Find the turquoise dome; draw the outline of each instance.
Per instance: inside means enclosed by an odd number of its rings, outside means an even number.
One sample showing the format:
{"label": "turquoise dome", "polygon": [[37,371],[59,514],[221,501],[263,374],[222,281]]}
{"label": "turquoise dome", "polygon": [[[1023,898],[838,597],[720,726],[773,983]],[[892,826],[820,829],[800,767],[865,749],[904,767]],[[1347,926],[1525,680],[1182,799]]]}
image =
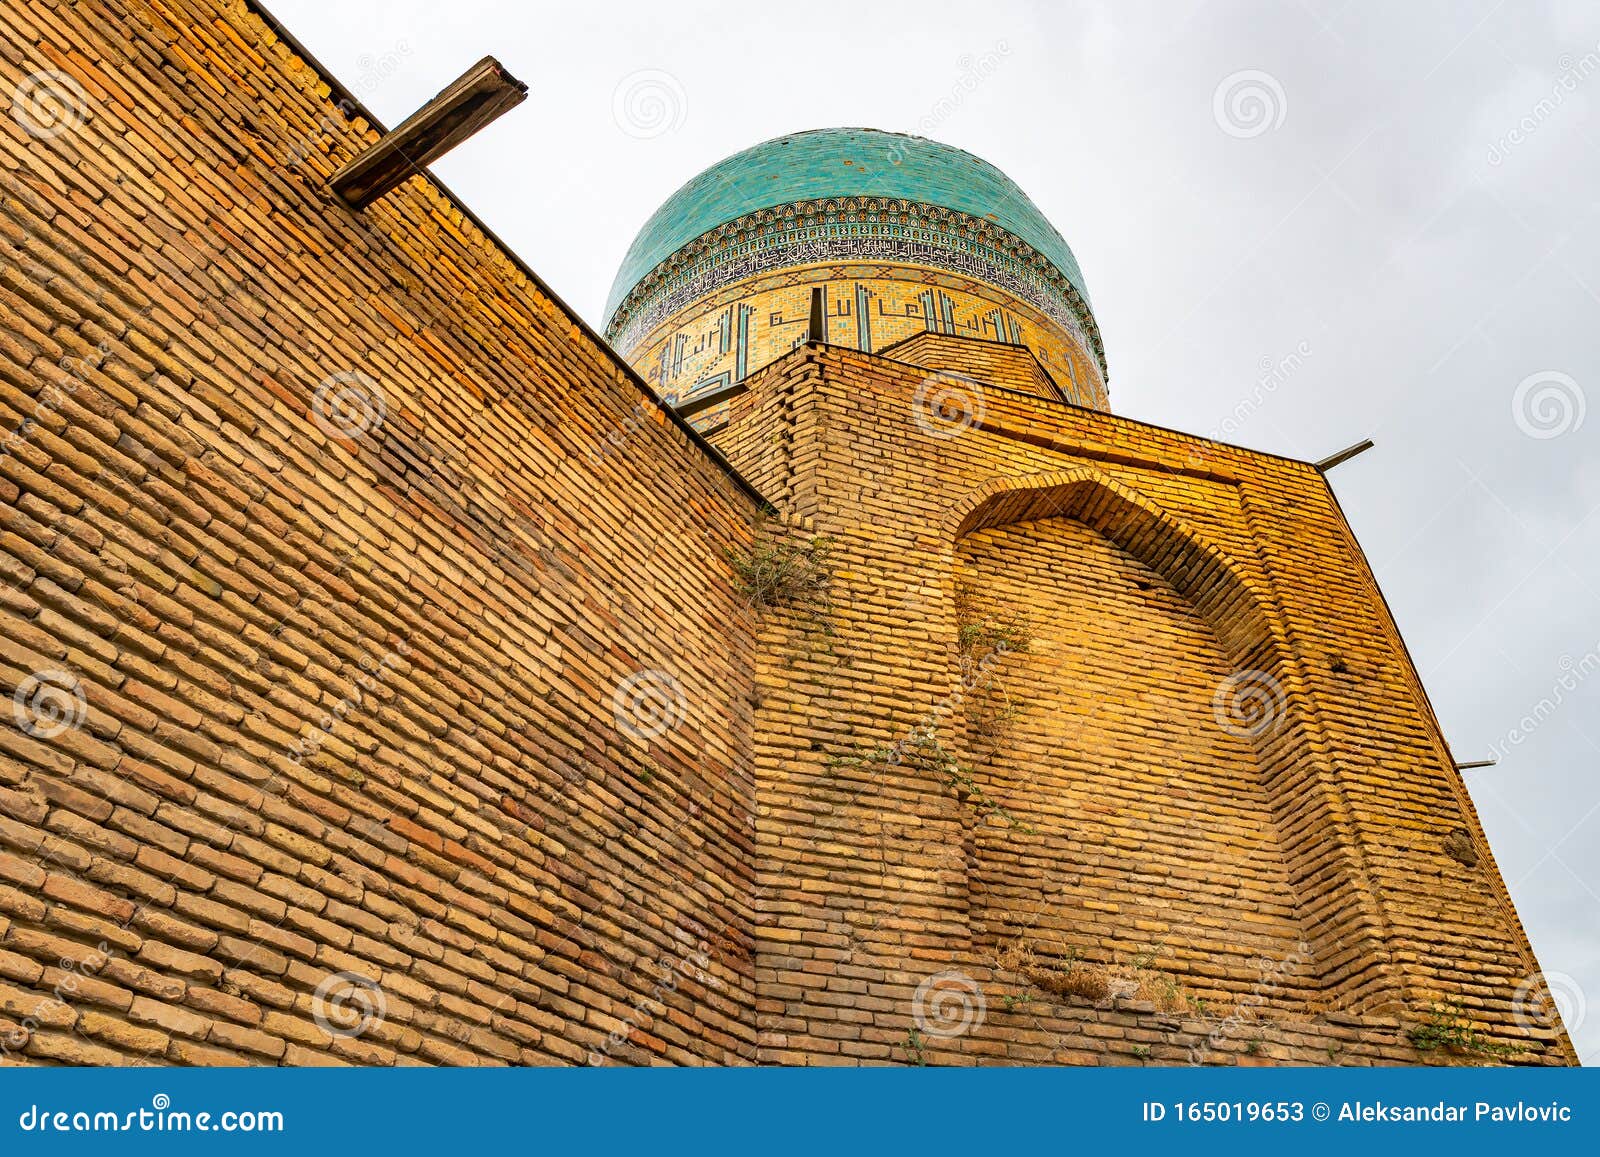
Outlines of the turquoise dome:
{"label": "turquoise dome", "polygon": [[861,196],[894,198],[952,209],[991,222],[1015,236],[1051,263],[1087,304],[1088,295],[1077,261],[1063,238],[1015,183],[992,165],[967,152],[923,138],[869,129],[831,128],[781,136],[735,154],[700,173],[671,196],[639,231],[620,268],[604,308],[608,326],[629,292],[663,261],[701,235],[748,213],[805,200]]}

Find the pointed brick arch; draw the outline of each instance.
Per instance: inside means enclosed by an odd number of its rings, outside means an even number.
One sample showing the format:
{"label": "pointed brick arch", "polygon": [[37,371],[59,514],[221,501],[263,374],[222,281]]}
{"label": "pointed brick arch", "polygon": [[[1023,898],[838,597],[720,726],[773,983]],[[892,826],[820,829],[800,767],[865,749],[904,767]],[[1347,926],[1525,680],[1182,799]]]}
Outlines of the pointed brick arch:
{"label": "pointed brick arch", "polygon": [[1088,467],[1012,478],[993,478],[970,493],[951,510],[944,523],[951,547],[976,530],[1055,517],[1071,518],[1094,529],[1163,576],[1187,596],[1220,637],[1231,658],[1244,669],[1269,661],[1278,645],[1265,600],[1236,561],[1180,519],[1159,509],[1147,498],[1103,472]]}
{"label": "pointed brick arch", "polygon": [[1309,699],[1293,649],[1281,629],[1271,596],[1242,565],[1203,533],[1126,484],[1096,468],[1082,467],[1015,477],[996,477],[969,491],[950,510],[942,524],[953,594],[955,567],[963,539],[979,531],[1053,519],[1069,519],[1090,528],[1168,581],[1211,629],[1237,672],[1264,673],[1281,692],[1280,721],[1253,740],[1293,889],[1325,1001],[1349,1009],[1387,1006],[1396,998],[1398,980],[1374,906],[1372,882],[1350,854],[1351,838],[1338,792],[1333,790],[1319,725],[1304,707]]}

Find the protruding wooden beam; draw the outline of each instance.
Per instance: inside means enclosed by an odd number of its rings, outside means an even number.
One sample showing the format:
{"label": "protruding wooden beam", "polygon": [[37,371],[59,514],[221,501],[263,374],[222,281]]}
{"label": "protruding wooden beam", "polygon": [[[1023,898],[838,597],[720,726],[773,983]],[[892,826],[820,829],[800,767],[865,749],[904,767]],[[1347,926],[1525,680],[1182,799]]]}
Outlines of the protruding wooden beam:
{"label": "protruding wooden beam", "polygon": [[1315,468],[1321,472],[1325,472],[1356,456],[1373,447],[1374,443],[1371,439],[1365,439],[1315,463]]}
{"label": "protruding wooden beam", "polygon": [[674,407],[677,413],[684,418],[689,418],[748,391],[749,387],[747,382],[741,381],[724,385],[704,392]]}
{"label": "protruding wooden beam", "polygon": [[1455,765],[1458,771],[1494,766],[1498,764],[1498,757],[1492,757],[1487,759],[1459,762]]}
{"label": "protruding wooden beam", "polygon": [[527,86],[508,74],[494,57],[485,57],[395,129],[338,171],[330,180],[331,190],[354,209],[363,209],[527,98]]}

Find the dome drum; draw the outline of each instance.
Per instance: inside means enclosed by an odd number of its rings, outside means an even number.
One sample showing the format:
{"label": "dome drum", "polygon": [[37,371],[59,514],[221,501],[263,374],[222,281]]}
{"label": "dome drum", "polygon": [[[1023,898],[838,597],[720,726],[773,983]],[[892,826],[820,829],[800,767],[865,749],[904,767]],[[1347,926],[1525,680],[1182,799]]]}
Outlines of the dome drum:
{"label": "dome drum", "polygon": [[666,397],[679,402],[734,382],[805,340],[807,289],[821,287],[829,300],[829,341],[873,352],[922,331],[1028,346],[1074,402],[1104,408],[1106,375],[1103,349],[1077,263],[1063,240],[1019,189],[996,168],[965,152],[926,140],[870,130],[830,129],[779,138],[730,157],[689,182],[662,206],[636,238],[616,279],[607,308],[606,338]]}

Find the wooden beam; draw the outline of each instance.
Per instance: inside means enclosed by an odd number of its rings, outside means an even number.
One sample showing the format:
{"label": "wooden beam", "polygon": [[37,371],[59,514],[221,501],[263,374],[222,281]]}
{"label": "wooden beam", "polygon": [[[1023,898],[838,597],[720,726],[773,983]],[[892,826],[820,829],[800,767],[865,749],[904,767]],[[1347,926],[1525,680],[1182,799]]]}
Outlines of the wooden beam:
{"label": "wooden beam", "polygon": [[749,391],[748,382],[741,381],[727,384],[700,394],[674,407],[677,413],[686,419]]}
{"label": "wooden beam", "polygon": [[1315,463],[1315,468],[1321,472],[1325,472],[1342,463],[1373,447],[1374,443],[1371,439],[1365,439]]}
{"label": "wooden beam", "polygon": [[508,74],[494,57],[485,57],[396,128],[338,171],[329,181],[331,190],[354,209],[364,208],[526,99],[527,86]]}
{"label": "wooden beam", "polygon": [[1494,766],[1498,764],[1498,757],[1492,757],[1487,759],[1469,761],[1457,762],[1455,766],[1457,770],[1466,770]]}

